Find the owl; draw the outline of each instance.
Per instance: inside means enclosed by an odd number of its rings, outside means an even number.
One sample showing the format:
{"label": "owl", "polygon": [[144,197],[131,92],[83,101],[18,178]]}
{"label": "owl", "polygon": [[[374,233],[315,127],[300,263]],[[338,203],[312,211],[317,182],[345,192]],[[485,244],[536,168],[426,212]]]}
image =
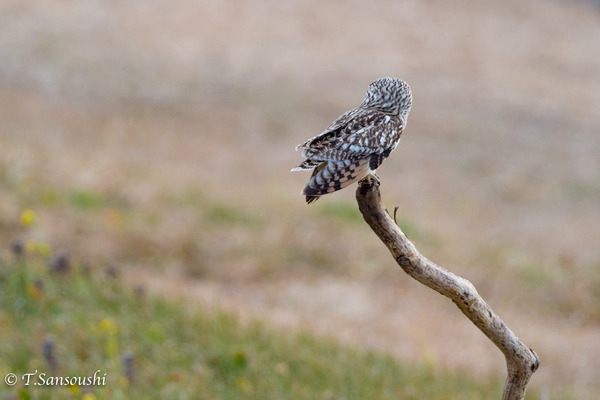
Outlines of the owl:
{"label": "owl", "polygon": [[306,159],[291,171],[313,171],[309,181],[302,192],[308,204],[315,202],[320,196],[337,191],[373,173],[398,145],[402,133],[407,123],[407,119],[412,103],[412,93],[407,83],[399,79],[391,78],[379,78],[369,85],[363,101],[358,107],[346,112],[339,117],[322,133],[297,146],[296,150],[303,149],[302,156]]}

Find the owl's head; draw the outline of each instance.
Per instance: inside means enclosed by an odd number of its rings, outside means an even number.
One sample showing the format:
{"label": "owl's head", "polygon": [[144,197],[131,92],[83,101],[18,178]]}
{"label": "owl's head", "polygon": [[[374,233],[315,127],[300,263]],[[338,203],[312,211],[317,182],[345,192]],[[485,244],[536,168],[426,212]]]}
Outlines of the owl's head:
{"label": "owl's head", "polygon": [[407,83],[399,79],[393,78],[379,78],[370,84],[368,88],[361,106],[369,108],[373,108],[386,113],[403,117],[408,116],[412,103],[412,94],[410,88]]}

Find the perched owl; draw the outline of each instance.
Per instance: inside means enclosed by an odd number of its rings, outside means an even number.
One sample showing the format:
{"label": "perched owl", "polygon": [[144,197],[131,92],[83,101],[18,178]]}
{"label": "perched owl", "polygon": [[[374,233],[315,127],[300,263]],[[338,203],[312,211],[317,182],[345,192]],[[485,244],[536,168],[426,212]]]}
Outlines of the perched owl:
{"label": "perched owl", "polygon": [[402,132],[406,125],[412,102],[412,96],[410,88],[404,81],[393,78],[380,78],[369,85],[363,101],[357,108],[348,111],[339,117],[321,134],[297,146],[296,150],[303,148],[302,156],[307,159],[290,171],[313,170],[312,174],[308,183],[302,192],[309,204],[315,201],[321,196],[341,189],[373,173],[398,145]]}

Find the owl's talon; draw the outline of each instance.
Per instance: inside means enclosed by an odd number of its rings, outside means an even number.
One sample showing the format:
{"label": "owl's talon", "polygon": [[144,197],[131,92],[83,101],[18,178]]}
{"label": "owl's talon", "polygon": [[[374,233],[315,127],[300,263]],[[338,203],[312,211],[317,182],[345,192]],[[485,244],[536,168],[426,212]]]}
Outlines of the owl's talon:
{"label": "owl's talon", "polygon": [[370,175],[373,180],[377,186],[380,186],[380,180],[378,176],[375,172],[372,172]]}

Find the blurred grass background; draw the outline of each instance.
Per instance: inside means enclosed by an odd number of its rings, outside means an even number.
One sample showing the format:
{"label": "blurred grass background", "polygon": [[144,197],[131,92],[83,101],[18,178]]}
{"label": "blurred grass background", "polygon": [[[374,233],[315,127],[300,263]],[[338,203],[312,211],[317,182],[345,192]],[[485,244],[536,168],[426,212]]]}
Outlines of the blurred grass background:
{"label": "blurred grass background", "polygon": [[[510,327],[541,356],[542,365],[531,384],[550,394],[567,391],[582,399],[597,393],[600,364],[600,206],[600,117],[600,10],[594,3],[539,0],[496,2],[382,1],[368,6],[360,2],[267,1],[256,4],[237,1],[128,1],[111,4],[96,1],[4,1],[0,7],[0,221],[0,236],[6,253],[13,240],[44,244],[101,267],[117,262],[127,282],[167,295],[186,292],[189,300],[260,318],[272,324],[303,328],[366,348],[388,352],[403,361],[418,364],[429,358],[440,371],[455,370],[483,379],[504,375],[502,357],[454,308],[403,276],[356,211],[352,188],[306,207],[299,192],[308,176],[288,173],[301,157],[292,150],[296,144],[322,131],[338,115],[359,103],[369,82],[381,76],[395,76],[408,81],[414,92],[414,106],[400,147],[378,172],[389,209],[398,204],[401,225],[425,255],[471,281]],[[20,218],[25,209],[34,210],[37,222],[24,227]]]}
{"label": "blurred grass background", "polygon": [[[274,330],[257,321],[242,325],[230,314],[190,307],[185,298],[167,299],[147,296],[144,292],[127,289],[111,276],[68,262],[68,271],[50,272],[40,256],[1,259],[0,281],[5,289],[0,296],[3,336],[0,345],[0,374],[17,373],[19,382],[12,386],[3,385],[1,392],[6,399],[129,399],[133,398],[178,399],[395,399],[399,398],[414,399],[474,399],[500,397],[502,390],[502,379],[479,382],[458,375],[436,372],[428,365],[402,365],[389,356],[341,346],[331,338],[315,338],[305,334]],[[99,378],[91,387],[82,384],[43,386],[59,377]],[[31,372],[28,382],[20,376]],[[27,340],[23,340],[23,332],[29,332]]]}

